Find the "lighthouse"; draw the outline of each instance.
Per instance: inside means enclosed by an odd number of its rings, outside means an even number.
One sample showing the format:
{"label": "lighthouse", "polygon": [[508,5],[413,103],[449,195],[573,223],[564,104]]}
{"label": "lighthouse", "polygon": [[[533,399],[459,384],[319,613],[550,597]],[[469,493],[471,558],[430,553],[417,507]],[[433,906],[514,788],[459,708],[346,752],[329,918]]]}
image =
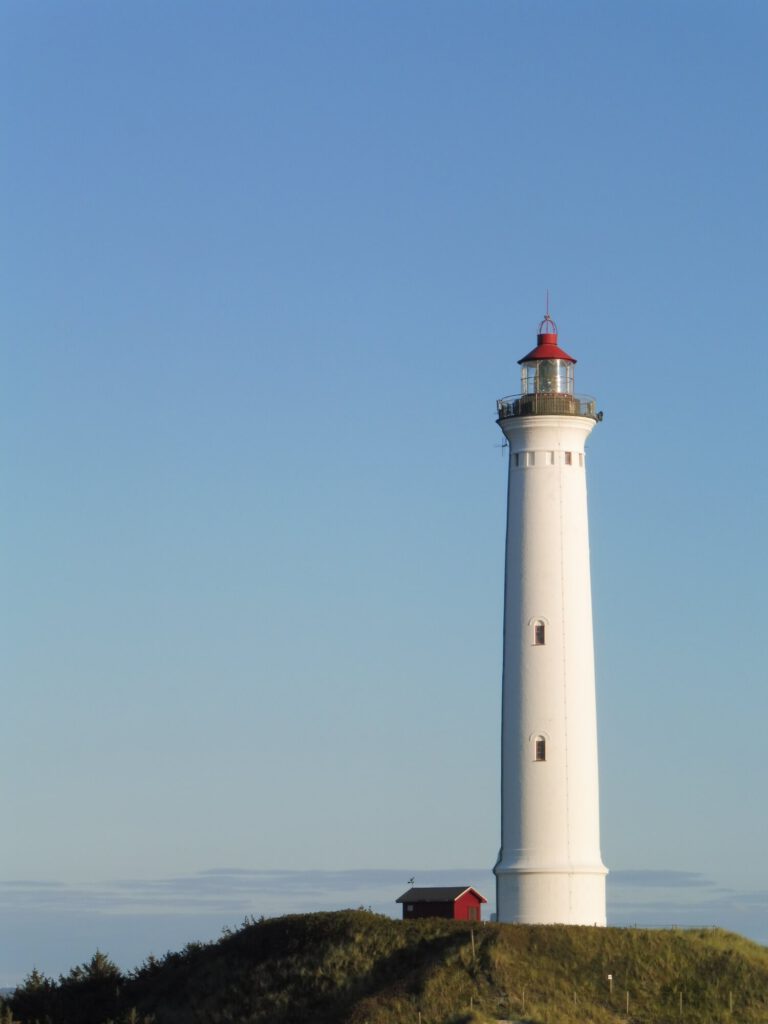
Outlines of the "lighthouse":
{"label": "lighthouse", "polygon": [[548,313],[540,324],[536,347],[521,359],[521,393],[497,401],[498,421],[508,443],[509,453],[503,643],[501,785],[501,848],[496,866],[498,921],[606,925],[605,869],[600,855],[596,709],[587,502],[585,442],[600,418],[593,399],[574,393],[574,359],[560,347],[556,325]]}

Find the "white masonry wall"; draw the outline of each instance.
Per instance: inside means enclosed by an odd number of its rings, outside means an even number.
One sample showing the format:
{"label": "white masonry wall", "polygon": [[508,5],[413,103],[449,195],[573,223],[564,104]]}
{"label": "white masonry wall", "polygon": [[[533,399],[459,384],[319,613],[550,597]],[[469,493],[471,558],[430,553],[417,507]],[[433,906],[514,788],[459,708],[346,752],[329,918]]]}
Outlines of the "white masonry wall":
{"label": "white masonry wall", "polygon": [[[537,415],[503,420],[501,426],[510,444],[505,595],[502,730],[502,845],[497,866],[497,914],[500,921],[605,925],[605,870],[600,855],[596,713],[586,480],[584,446],[595,421],[588,417]],[[545,623],[545,644],[534,644],[535,622]],[[545,739],[546,760],[535,761],[536,738]]]}

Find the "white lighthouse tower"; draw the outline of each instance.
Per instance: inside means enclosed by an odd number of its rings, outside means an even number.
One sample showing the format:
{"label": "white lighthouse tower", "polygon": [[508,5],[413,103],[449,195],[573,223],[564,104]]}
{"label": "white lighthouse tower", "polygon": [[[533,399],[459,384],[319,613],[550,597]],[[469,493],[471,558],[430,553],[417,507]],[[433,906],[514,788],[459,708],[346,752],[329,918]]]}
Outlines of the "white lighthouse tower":
{"label": "white lighthouse tower", "polygon": [[509,444],[502,703],[501,849],[494,870],[497,880],[497,918],[506,922],[606,925],[605,874],[600,852],[596,714],[585,458],[585,442],[599,417],[594,400],[574,394],[574,359],[559,347],[556,325],[547,313],[539,328],[537,346],[522,359],[522,394],[498,400],[498,422]]}

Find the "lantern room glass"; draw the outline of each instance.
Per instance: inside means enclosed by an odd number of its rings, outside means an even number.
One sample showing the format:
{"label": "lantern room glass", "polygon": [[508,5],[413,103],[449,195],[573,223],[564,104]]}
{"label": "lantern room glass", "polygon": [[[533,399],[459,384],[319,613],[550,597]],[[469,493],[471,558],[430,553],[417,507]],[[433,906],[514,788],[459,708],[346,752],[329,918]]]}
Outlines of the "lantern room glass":
{"label": "lantern room glass", "polygon": [[523,363],[521,377],[523,394],[545,393],[560,394],[573,394],[574,380],[574,374],[573,363],[560,359],[541,359]]}

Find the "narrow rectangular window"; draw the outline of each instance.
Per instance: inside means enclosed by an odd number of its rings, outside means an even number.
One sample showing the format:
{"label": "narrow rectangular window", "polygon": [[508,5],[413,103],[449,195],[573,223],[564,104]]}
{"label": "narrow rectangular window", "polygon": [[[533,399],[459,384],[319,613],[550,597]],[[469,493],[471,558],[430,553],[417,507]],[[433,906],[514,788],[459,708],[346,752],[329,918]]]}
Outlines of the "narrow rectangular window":
{"label": "narrow rectangular window", "polygon": [[542,762],[546,760],[546,740],[542,737],[537,737],[535,741],[535,761]]}
{"label": "narrow rectangular window", "polygon": [[516,452],[515,455],[515,466],[519,466],[520,462],[520,454]]}
{"label": "narrow rectangular window", "polygon": [[572,465],[572,453],[570,452],[565,452],[564,455],[564,459],[565,465]]}
{"label": "narrow rectangular window", "polygon": [[583,453],[579,453],[579,465],[583,467],[584,463],[584,457]]}
{"label": "narrow rectangular window", "polygon": [[539,621],[534,624],[534,645],[545,645],[545,623],[540,621]]}

